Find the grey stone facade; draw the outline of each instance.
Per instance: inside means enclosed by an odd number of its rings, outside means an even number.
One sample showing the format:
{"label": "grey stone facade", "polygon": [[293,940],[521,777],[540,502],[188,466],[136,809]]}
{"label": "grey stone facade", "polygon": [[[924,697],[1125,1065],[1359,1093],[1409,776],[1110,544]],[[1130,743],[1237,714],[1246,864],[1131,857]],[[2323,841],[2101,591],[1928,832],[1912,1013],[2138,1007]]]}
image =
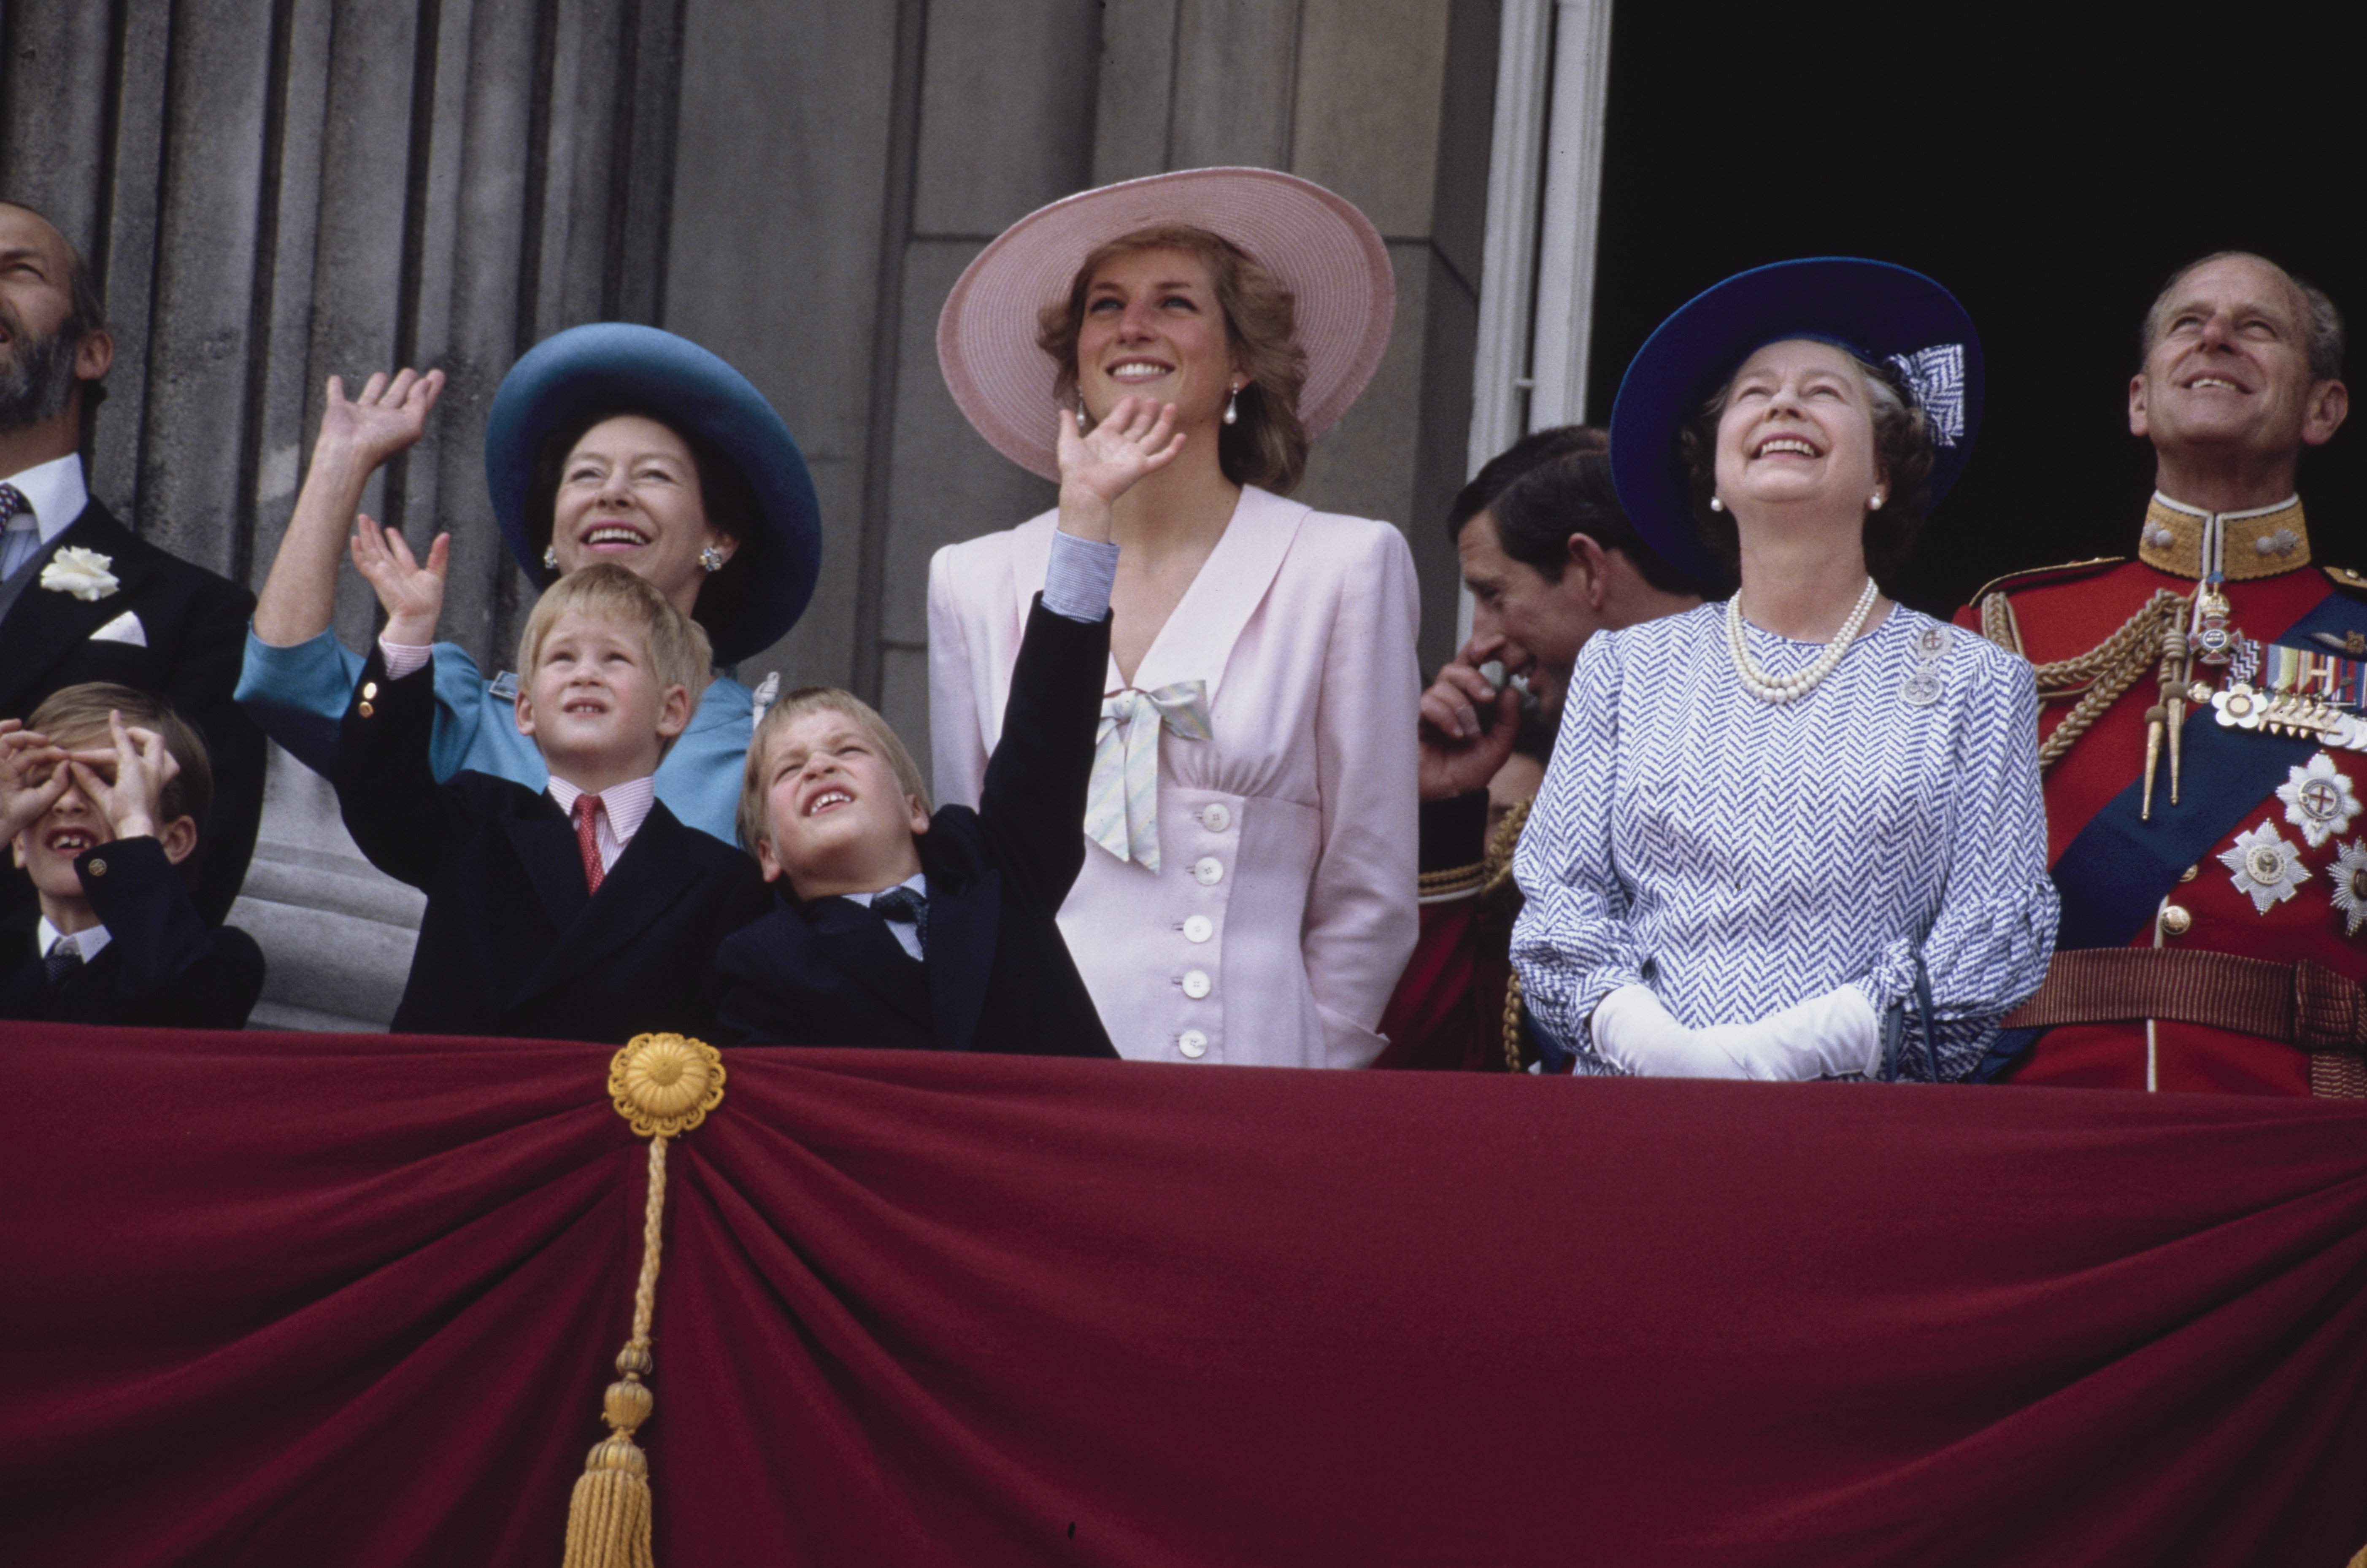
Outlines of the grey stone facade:
{"label": "grey stone facade", "polygon": [[[1355,200],[1387,237],[1400,293],[1397,332],[1371,390],[1315,453],[1302,499],[1406,526],[1423,574],[1425,660],[1444,659],[1455,641],[1455,568],[1436,521],[1464,476],[1498,39],[1496,0],[0,0],[0,190],[48,210],[101,270],[119,350],[89,456],[94,490],[150,538],[224,573],[259,585],[288,520],[326,379],[404,363],[442,366],[452,379],[425,441],[375,484],[365,506],[420,539],[449,530],[455,564],[442,632],[500,669],[531,594],[503,552],[484,494],[481,438],[486,400],[515,355],[553,330],[595,318],[648,321],[694,338],[741,367],[779,408],[812,464],[829,539],[821,585],[801,626],[742,672],[845,684],[872,698],[925,754],[925,561],[939,545],[1009,525],[1049,503],[1049,488],[998,457],[962,421],[936,372],[933,329],[946,289],[976,251],[1015,217],[1076,188],[1167,169],[1235,162],[1294,169]],[[262,939],[274,966],[261,1021],[306,1028],[382,1023],[398,991],[418,900],[358,863],[318,781],[280,765],[240,920]],[[348,573],[336,626],[357,646],[372,629],[368,589]]]}

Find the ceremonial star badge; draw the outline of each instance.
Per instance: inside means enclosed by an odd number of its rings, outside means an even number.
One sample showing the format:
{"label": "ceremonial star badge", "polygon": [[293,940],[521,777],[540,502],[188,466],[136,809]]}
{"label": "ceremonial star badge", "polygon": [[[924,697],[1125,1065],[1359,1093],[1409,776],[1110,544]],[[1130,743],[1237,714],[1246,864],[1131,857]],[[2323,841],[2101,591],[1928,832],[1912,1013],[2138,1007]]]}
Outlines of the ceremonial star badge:
{"label": "ceremonial star badge", "polygon": [[2356,935],[2363,923],[2367,923],[2367,840],[2354,840],[2341,848],[2330,873],[2333,884],[2331,900],[2334,907],[2346,919],[2346,935]]}
{"label": "ceremonial star badge", "polygon": [[2277,788],[2276,795],[2286,804],[2285,818],[2301,830],[2309,848],[2321,847],[2333,837],[2347,830],[2361,808],[2348,777],[2337,770],[2330,756],[2321,750],[2304,766],[2289,768],[2289,781]]}
{"label": "ceremonial star badge", "polygon": [[2311,875],[2300,863],[2297,850],[2282,840],[2271,822],[2264,821],[2252,829],[2237,836],[2234,845],[2217,857],[2230,871],[2235,886],[2251,897],[2259,913],[2265,914],[2272,905],[2292,898],[2299,883]]}

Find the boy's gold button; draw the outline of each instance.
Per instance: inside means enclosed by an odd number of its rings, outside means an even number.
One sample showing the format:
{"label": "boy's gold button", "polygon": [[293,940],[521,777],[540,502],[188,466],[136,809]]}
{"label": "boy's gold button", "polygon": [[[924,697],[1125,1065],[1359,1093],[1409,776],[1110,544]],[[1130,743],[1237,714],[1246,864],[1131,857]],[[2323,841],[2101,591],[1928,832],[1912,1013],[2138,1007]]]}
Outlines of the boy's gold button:
{"label": "boy's gold button", "polygon": [[379,691],[376,682],[366,682],[363,686],[360,694],[364,699],[374,699]]}
{"label": "boy's gold button", "polygon": [[2164,934],[2172,938],[2183,936],[2192,928],[2192,917],[2190,911],[2179,905],[2165,903],[2161,910],[2161,928]]}
{"label": "boy's gold button", "polygon": [[108,864],[104,859],[93,858],[86,863],[88,874],[94,877],[106,875]]}
{"label": "boy's gold button", "polygon": [[358,715],[366,719],[374,716],[374,706],[368,700],[365,700],[357,705]]}

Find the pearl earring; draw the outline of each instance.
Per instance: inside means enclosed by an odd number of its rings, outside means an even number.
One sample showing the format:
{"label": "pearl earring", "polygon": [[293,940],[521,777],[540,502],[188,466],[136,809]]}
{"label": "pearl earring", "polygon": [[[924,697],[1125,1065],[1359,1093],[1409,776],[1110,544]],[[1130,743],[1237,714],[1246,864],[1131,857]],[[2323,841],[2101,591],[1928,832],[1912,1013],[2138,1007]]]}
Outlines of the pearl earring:
{"label": "pearl earring", "polygon": [[721,570],[729,557],[718,547],[710,544],[703,548],[698,557],[698,563],[706,572],[712,574]]}
{"label": "pearl earring", "polygon": [[1871,510],[1879,510],[1883,506],[1885,498],[1883,493],[1877,490],[1870,498],[1869,506]]}
{"label": "pearl earring", "polygon": [[1240,386],[1237,382],[1229,389],[1227,407],[1222,417],[1222,423],[1227,425],[1235,425],[1238,421],[1237,400]]}
{"label": "pearl earring", "polygon": [[1709,509],[1715,513],[1721,513],[1725,510],[1722,500],[1714,494],[1708,502]]}
{"label": "pearl earring", "polygon": [[542,556],[542,562],[546,570],[556,570],[558,567],[558,559],[554,545],[547,545]]}
{"label": "pearl earring", "polygon": [[1085,433],[1087,429],[1087,414],[1081,402],[1075,412],[1076,422],[1078,430],[1081,434]]}

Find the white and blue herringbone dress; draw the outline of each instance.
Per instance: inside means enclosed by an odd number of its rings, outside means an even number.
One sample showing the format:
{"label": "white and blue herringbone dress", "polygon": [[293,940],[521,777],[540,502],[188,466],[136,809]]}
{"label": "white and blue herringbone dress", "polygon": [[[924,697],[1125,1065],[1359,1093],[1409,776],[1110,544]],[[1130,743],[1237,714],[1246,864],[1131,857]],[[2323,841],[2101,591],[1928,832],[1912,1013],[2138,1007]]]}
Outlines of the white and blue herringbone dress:
{"label": "white and blue herringbone dress", "polygon": [[[1533,1025],[1591,1074],[1618,1071],[1593,1050],[1588,1022],[1601,998],[1621,985],[1646,984],[1686,1027],[1747,1022],[1848,983],[1862,987],[1878,1018],[1900,1002],[1916,1023],[1915,957],[1928,969],[1941,1077],[1971,1072],[2003,1013],[2035,990],[2044,975],[2056,919],[2035,750],[2037,705],[2032,667],[1976,637],[1898,605],[1854,645],[1820,686],[1787,705],[1766,705],[1741,687],[1725,641],[1724,605],[1716,604],[1591,638],[1579,659],[1550,768],[1517,850],[1514,871],[1526,899],[1512,949]],[[1749,629],[1750,656],[1772,678],[1806,668],[1823,648]],[[1938,674],[1939,694],[1921,706],[1908,696],[1919,666]],[[1919,1049],[1901,1053],[1903,1072],[1929,1072]],[[1936,627],[1942,639],[1936,660],[1916,645]]]}

